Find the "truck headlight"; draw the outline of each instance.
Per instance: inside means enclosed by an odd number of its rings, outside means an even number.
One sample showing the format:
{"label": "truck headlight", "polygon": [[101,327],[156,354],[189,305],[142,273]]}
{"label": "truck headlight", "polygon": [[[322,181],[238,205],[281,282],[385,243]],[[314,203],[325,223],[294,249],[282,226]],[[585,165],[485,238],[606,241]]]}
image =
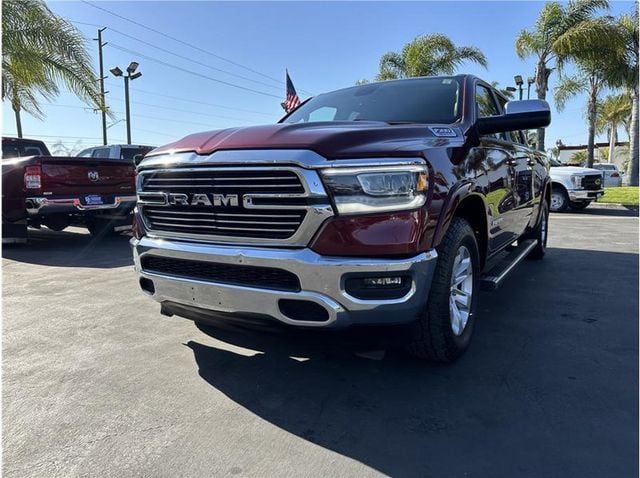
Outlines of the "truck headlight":
{"label": "truck headlight", "polygon": [[428,171],[425,165],[408,165],[404,166],[341,168],[335,168],[323,170],[322,175],[337,208],[339,214],[361,214],[414,209],[419,208],[425,204],[428,187]]}
{"label": "truck headlight", "polygon": [[571,181],[575,189],[581,189],[582,185],[582,176],[574,175],[571,176]]}

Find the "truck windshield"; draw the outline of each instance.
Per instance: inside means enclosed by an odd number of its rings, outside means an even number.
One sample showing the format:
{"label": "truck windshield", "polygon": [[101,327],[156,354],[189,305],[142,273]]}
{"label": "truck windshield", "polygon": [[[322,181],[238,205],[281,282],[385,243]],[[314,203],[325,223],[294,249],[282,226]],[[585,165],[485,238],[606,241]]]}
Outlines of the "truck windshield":
{"label": "truck windshield", "polygon": [[326,121],[383,121],[389,123],[430,123],[451,124],[459,120],[461,113],[461,86],[455,77],[434,77],[387,81],[357,86],[319,95],[306,102],[283,121],[283,123],[317,122]]}

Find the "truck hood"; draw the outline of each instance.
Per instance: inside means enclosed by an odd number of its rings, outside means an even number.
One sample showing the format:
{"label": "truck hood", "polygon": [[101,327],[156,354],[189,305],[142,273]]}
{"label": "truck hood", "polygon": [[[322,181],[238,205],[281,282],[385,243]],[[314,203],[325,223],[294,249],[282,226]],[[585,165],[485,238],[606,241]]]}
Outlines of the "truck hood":
{"label": "truck hood", "polygon": [[595,174],[599,174],[603,173],[599,170],[591,168],[578,167],[572,166],[556,166],[550,168],[550,174],[567,175],[574,175]]}
{"label": "truck hood", "polygon": [[[278,124],[227,129],[194,134],[154,150],[146,156],[155,156],[172,152],[194,152],[205,156],[220,150],[259,149],[310,149],[327,158],[341,158],[371,156],[382,156],[400,152],[413,153],[432,147],[459,146],[463,139],[459,128],[442,125],[407,124],[391,125],[379,121],[343,122],[325,122],[286,124]],[[449,127],[456,135],[451,137],[436,137],[431,130],[433,126]]]}

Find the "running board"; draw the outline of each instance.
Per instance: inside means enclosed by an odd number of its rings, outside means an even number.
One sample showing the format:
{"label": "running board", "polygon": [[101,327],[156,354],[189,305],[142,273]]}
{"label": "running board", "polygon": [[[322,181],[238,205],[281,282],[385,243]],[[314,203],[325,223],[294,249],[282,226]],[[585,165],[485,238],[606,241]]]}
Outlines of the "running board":
{"label": "running board", "polygon": [[499,262],[487,272],[481,276],[480,286],[482,290],[493,290],[497,289],[508,275],[537,245],[537,239],[530,239],[523,242],[523,243],[507,255]]}

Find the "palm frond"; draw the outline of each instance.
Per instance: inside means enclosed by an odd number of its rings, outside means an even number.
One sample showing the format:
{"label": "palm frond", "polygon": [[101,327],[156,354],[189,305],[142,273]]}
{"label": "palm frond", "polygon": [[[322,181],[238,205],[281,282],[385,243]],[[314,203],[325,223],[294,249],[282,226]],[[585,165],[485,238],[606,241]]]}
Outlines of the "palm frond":
{"label": "palm frond", "polygon": [[562,111],[564,108],[568,100],[582,92],[586,91],[588,87],[588,83],[587,78],[575,75],[577,76],[566,76],[562,78],[554,90],[554,98],[558,111]]}

